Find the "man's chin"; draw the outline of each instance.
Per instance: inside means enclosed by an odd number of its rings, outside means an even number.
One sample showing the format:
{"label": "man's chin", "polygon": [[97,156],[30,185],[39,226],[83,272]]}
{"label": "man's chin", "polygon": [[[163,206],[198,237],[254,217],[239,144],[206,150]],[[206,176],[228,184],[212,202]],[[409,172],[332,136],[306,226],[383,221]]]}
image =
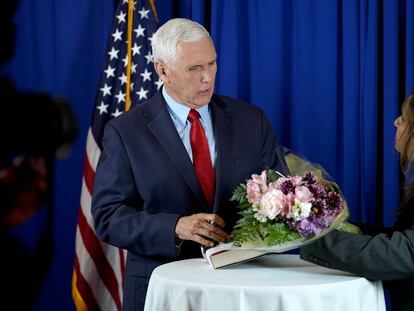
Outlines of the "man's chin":
{"label": "man's chin", "polygon": [[198,96],[196,100],[194,102],[193,100],[193,105],[198,108],[206,105],[210,103],[212,95],[207,95],[209,96]]}
{"label": "man's chin", "polygon": [[214,92],[210,92],[206,94],[202,96],[201,95],[200,102],[206,103],[209,103],[211,100],[213,93]]}

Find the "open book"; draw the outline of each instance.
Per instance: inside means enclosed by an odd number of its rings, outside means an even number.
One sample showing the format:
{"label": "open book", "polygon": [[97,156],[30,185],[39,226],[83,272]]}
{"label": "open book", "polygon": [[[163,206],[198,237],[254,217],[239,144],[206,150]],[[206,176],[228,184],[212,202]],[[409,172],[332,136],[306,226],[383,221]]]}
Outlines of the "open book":
{"label": "open book", "polygon": [[255,259],[271,253],[267,251],[253,250],[234,250],[231,242],[226,244],[220,244],[216,246],[208,248],[204,247],[201,248],[203,256],[213,269],[217,269],[226,267],[234,265],[253,260]]}

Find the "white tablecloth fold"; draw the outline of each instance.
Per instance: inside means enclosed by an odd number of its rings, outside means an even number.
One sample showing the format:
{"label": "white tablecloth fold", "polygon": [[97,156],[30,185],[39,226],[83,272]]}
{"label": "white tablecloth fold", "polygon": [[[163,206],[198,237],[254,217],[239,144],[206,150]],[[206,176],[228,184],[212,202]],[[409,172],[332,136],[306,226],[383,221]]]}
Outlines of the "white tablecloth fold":
{"label": "white tablecloth fold", "polygon": [[299,259],[298,255],[270,255],[251,262],[220,270],[214,270],[202,259],[194,259],[175,262],[161,266],[154,270],[150,280],[145,307],[145,311],[243,311],[253,310],[268,311],[290,310],[299,311],[361,311],[365,310],[374,311],[385,311],[385,304],[382,283],[369,281],[364,278],[354,276],[350,274],[317,266]]}

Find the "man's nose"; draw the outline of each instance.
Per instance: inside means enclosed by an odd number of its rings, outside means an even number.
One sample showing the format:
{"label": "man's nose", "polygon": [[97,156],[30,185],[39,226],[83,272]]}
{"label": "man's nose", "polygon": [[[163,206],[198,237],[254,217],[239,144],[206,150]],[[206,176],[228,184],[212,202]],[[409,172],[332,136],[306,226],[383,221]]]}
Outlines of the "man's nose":
{"label": "man's nose", "polygon": [[212,73],[207,69],[202,72],[201,78],[201,82],[206,83],[211,82],[212,78]]}

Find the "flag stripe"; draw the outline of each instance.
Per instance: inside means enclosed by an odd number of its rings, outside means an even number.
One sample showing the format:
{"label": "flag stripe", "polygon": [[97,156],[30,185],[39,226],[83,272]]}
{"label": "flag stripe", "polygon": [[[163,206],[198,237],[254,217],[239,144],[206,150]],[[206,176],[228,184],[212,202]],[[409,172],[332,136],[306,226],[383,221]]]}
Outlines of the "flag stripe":
{"label": "flag stripe", "polygon": [[[91,195],[87,189],[87,185],[84,179],[82,185],[81,204],[81,209],[87,223],[90,228],[93,228],[93,221],[92,216],[90,212],[91,200]],[[93,230],[93,232],[96,237],[96,234]]]}
{"label": "flag stripe", "polygon": [[125,250],[121,249],[119,249],[119,253],[120,267],[122,279],[121,281],[122,285],[122,287],[124,286],[125,266]]}
{"label": "flag stripe", "polygon": [[93,294],[99,306],[99,310],[114,310],[118,311],[118,309],[113,298],[112,297],[102,281],[97,271],[98,271],[99,267],[96,267],[84,244],[78,227],[77,232],[77,236],[81,242],[76,244],[76,254],[78,258],[82,258],[82,264],[79,265],[80,271],[84,278],[91,288]]}
{"label": "flag stripe", "polygon": [[[77,309],[87,310],[91,311],[92,310],[99,310],[99,307],[95,299],[91,289],[88,283],[85,279],[80,271],[78,256],[75,253],[74,264],[74,281],[76,285],[77,294],[73,296],[78,298],[75,301]],[[82,295],[79,294],[82,293]]]}
{"label": "flag stripe", "polygon": [[[101,252],[105,254],[109,263],[111,264],[114,271],[118,271],[121,273],[115,273],[115,276],[117,279],[118,284],[123,284],[123,278],[125,270],[125,251],[121,249],[117,249],[111,246],[104,243],[100,242],[102,251]],[[90,170],[90,172],[84,172],[85,178],[83,184],[82,190],[81,201],[81,208],[86,221],[90,228],[93,228],[93,222],[92,217],[88,210],[91,205],[91,196],[90,191],[93,186],[93,182],[87,180],[86,178],[89,174],[92,175],[91,179],[95,178],[94,177],[92,169],[89,164],[87,157],[85,157],[85,170]],[[119,293],[122,297],[122,288],[119,288]],[[113,252],[113,250],[118,250],[117,252]]]}
{"label": "flag stripe", "polygon": [[85,155],[84,160],[84,180],[88,191],[92,196],[95,176],[95,172],[93,170],[91,166],[87,155]]}
{"label": "flag stripe", "polygon": [[[90,310],[120,311],[122,307],[122,291],[124,280],[126,257],[126,251],[100,241],[95,232],[91,211],[91,203],[96,169],[101,152],[104,129],[107,122],[125,112],[127,89],[130,93],[130,103],[132,107],[142,103],[152,96],[162,85],[153,67],[153,58],[151,49],[152,37],[157,28],[154,5],[147,0],[120,0],[118,4],[110,37],[106,59],[103,69],[92,118],[91,126],[88,131],[87,137],[79,215],[76,233],[76,260],[74,268],[73,297],[78,311]],[[127,41],[127,20],[132,20],[132,35],[131,39]],[[128,12],[128,5],[134,6],[132,11]]]}
{"label": "flag stripe", "polygon": [[80,233],[84,242],[84,244],[93,261],[96,266],[101,268],[97,271],[100,277],[112,296],[119,311],[122,309],[121,305],[121,301],[118,289],[118,282],[113,269],[111,265],[106,258],[105,254],[100,246],[100,242],[96,236],[93,230],[89,225],[81,209],[79,215],[78,221],[79,225]]}
{"label": "flag stripe", "polygon": [[87,141],[86,152],[91,166],[93,171],[95,172],[96,171],[97,163],[98,163],[101,152],[96,142],[92,133],[91,129],[90,128],[88,132]]}

